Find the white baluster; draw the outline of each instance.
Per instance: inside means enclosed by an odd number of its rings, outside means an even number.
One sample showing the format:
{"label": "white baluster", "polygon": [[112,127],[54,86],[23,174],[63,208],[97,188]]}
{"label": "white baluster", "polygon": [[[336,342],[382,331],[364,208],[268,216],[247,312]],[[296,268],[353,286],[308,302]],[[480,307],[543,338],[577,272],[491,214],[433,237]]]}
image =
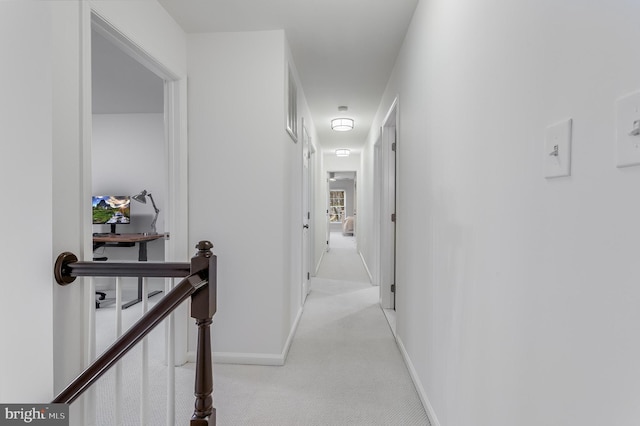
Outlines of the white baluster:
{"label": "white baluster", "polygon": [[[142,349],[141,382],[141,390],[140,401],[141,405],[140,410],[140,425],[145,426],[148,424],[149,402],[149,366],[148,357],[149,353],[148,348],[148,337],[146,337],[141,341]],[[148,298],[147,279],[142,277],[142,316],[148,311]]]}
{"label": "white baluster", "polygon": [[[175,327],[174,313],[172,313],[167,319],[165,323],[166,337],[165,342],[165,346],[167,365],[167,400],[166,404],[167,410],[166,426],[175,426]],[[175,284],[175,279],[165,279],[165,294],[167,294],[171,291]]]}
{"label": "white baluster", "polygon": [[[123,372],[122,361],[119,361],[115,366],[115,415],[116,425],[122,425],[123,423],[123,378]],[[116,291],[115,302],[116,306],[115,329],[116,341],[122,334],[122,281],[120,277],[116,277]]]}

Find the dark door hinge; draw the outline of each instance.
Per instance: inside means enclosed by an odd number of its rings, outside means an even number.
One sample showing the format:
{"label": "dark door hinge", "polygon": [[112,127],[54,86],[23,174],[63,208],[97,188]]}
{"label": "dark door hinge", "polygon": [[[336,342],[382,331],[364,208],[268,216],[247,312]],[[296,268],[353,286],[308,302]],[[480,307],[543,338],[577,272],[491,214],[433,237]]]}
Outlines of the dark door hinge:
{"label": "dark door hinge", "polygon": [[310,280],[310,272],[307,272],[307,280]]}
{"label": "dark door hinge", "polygon": [[391,148],[391,150],[395,152],[396,150],[396,143],[394,143],[396,142],[392,143]]}
{"label": "dark door hinge", "polygon": [[395,223],[396,221],[396,214],[394,213],[392,214],[391,215],[391,221]]}
{"label": "dark door hinge", "polygon": [[391,287],[391,292],[394,293],[395,293],[396,289],[396,285],[394,284],[392,284]]}

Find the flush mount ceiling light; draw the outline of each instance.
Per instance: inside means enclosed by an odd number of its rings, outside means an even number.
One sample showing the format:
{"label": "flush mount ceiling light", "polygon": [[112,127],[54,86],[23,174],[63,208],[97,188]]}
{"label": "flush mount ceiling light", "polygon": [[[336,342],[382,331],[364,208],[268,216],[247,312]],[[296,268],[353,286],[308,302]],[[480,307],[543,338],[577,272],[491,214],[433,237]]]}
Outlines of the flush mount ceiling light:
{"label": "flush mount ceiling light", "polygon": [[337,131],[349,131],[353,129],[354,125],[354,120],[349,118],[337,118],[331,120],[331,126],[332,130]]}
{"label": "flush mount ceiling light", "polygon": [[350,154],[350,150],[348,149],[337,149],[335,152],[337,157],[348,157]]}

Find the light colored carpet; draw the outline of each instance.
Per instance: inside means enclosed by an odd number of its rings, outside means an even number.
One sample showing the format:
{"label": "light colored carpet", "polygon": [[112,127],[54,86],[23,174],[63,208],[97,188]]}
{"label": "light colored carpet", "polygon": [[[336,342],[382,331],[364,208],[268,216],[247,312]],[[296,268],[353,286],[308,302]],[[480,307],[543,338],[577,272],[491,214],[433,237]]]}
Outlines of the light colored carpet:
{"label": "light colored carpet", "polygon": [[279,367],[267,367],[231,365],[215,365],[215,403],[218,410],[218,425],[429,425],[427,418],[379,305],[377,290],[366,283],[346,282],[316,278],[285,366]]}
{"label": "light colored carpet", "polygon": [[[214,405],[217,410],[217,426],[287,426],[430,425],[379,303],[379,289],[370,285],[352,239],[338,241],[332,236],[332,248],[324,257],[318,276],[312,279],[311,290],[285,365],[280,367],[214,364]],[[176,425],[186,425],[193,406],[193,388],[194,364],[176,368]],[[153,426],[164,424],[164,374],[160,361],[152,359],[151,368]],[[128,375],[127,380],[127,425],[137,425],[138,419],[135,392],[140,387],[136,382],[138,374]],[[105,377],[100,395],[107,400],[112,389],[111,378]],[[135,365],[139,356],[131,353],[124,361]],[[104,426],[114,419],[104,418]]]}
{"label": "light colored carpet", "polygon": [[330,250],[324,254],[321,264],[318,270],[317,277],[338,280],[369,283],[369,278],[361,259],[356,249],[356,241],[354,236],[344,236],[340,233],[336,232],[332,232],[330,236]]}
{"label": "light colored carpet", "polygon": [[329,241],[330,249],[338,248],[345,249],[350,249],[355,250],[357,247],[357,241],[354,235],[343,235],[341,232],[331,231]]}

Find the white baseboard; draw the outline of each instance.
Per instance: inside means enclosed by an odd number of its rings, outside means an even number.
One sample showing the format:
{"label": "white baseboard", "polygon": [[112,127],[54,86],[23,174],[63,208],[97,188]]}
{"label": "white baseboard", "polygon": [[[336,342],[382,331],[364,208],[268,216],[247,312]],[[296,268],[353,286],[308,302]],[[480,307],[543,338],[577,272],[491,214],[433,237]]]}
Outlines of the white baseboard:
{"label": "white baseboard", "polygon": [[363,265],[364,266],[369,278],[371,284],[374,284],[372,275],[365,260],[363,255],[361,251],[358,251],[359,256],[360,255]]}
{"label": "white baseboard", "polygon": [[213,359],[214,363],[227,364],[261,365],[266,366],[280,366],[284,365],[285,358],[280,354],[270,354],[248,353],[213,352]]}
{"label": "white baseboard", "polygon": [[[280,354],[252,353],[213,352],[213,363],[230,364],[263,365],[268,366],[280,366],[284,365],[291,345],[297,329],[303,310],[301,306],[291,328],[290,332],[283,349]],[[187,355],[188,362],[196,362],[196,357],[194,352],[190,351]]]}
{"label": "white baseboard", "polygon": [[400,338],[396,335],[396,341],[409,372],[414,385],[432,426],[441,426],[438,420],[434,410],[428,398],[416,371]]}
{"label": "white baseboard", "polygon": [[284,365],[294,337],[296,333],[304,308],[303,306],[300,306],[299,310],[293,323],[288,337],[285,343],[282,353],[282,358],[283,360],[282,365]]}
{"label": "white baseboard", "polygon": [[324,256],[326,252],[326,250],[323,250],[320,258],[316,265],[315,270],[314,276],[317,276],[318,272]]}

